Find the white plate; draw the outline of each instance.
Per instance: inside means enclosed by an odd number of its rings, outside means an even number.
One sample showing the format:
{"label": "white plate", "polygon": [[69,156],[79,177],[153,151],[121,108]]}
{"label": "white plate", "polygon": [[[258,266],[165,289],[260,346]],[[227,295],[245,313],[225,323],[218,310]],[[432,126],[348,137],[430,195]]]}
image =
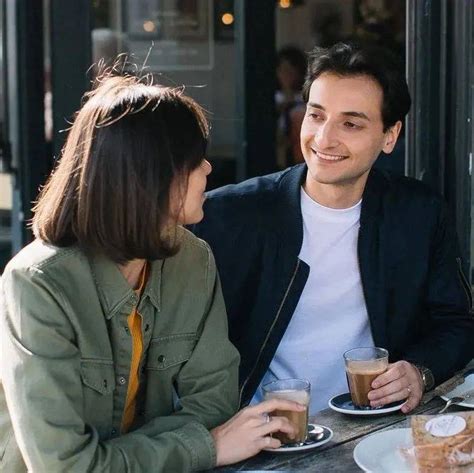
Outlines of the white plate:
{"label": "white plate", "polygon": [[320,446],[328,442],[332,439],[333,435],[333,431],[329,428],[325,426],[317,424],[308,424],[308,431],[309,433],[316,427],[323,428],[323,437],[318,440],[311,440],[309,435],[308,438],[304,444],[300,446],[283,446],[279,448],[275,449],[263,449],[266,451],[274,453],[282,453],[297,452],[312,449]]}
{"label": "white plate", "polygon": [[353,454],[354,459],[358,466],[365,472],[382,473],[411,473],[415,470],[411,468],[409,460],[401,453],[400,448],[409,448],[413,446],[412,434],[410,428],[399,428],[375,433],[363,439],[355,448]]}
{"label": "white plate", "polygon": [[[474,390],[474,370],[469,370],[465,375],[465,379],[463,383],[457,386],[452,390],[444,395],[440,397],[446,401],[450,398],[456,396],[460,395],[468,391]],[[455,405],[470,408],[474,408],[474,396],[472,396],[464,402]]]}
{"label": "white plate", "polygon": [[405,401],[402,401],[390,404],[384,407],[375,409],[362,409],[354,406],[351,400],[350,393],[346,393],[335,396],[328,401],[328,406],[333,410],[341,413],[353,415],[359,415],[366,416],[386,414],[392,412],[399,410]]}

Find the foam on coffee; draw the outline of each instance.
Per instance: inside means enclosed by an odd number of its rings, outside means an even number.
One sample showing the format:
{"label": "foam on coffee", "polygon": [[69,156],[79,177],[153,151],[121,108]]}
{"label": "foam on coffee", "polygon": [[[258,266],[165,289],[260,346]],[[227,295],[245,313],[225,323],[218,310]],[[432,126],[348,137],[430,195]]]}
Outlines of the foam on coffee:
{"label": "foam on coffee", "polygon": [[293,401],[299,403],[303,405],[308,405],[310,400],[310,396],[307,391],[299,390],[285,389],[287,390],[282,390],[267,392],[264,399],[273,399],[275,398],[288,400]]}

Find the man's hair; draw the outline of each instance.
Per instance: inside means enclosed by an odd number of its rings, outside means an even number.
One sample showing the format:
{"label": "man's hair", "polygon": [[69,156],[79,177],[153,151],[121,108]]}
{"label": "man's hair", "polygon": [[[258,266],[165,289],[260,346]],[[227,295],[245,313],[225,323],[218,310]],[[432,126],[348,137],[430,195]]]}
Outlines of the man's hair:
{"label": "man's hair", "polygon": [[385,131],[398,121],[402,121],[408,112],[411,105],[411,100],[402,64],[396,56],[389,50],[373,45],[360,45],[353,43],[338,43],[328,48],[315,47],[308,55],[308,67],[303,88],[303,97],[306,103],[309,98],[309,94],[312,83],[321,75],[325,73],[335,74],[343,77],[352,76],[368,76],[377,82],[383,90],[382,119]]}
{"label": "man's hair", "polygon": [[182,208],[189,173],[201,163],[205,155],[208,133],[208,125],[204,112],[196,102],[183,94],[182,90],[153,85],[149,76],[140,79],[130,75],[110,76],[97,79],[98,86],[84,95],[85,103],[77,114],[71,128],[58,165],[41,192],[35,207],[32,225],[35,236],[46,242],[59,246],[77,244],[84,249],[104,254],[119,264],[136,258],[159,259],[176,253],[178,245],[172,223],[176,216],[171,214],[171,194],[178,184]]}

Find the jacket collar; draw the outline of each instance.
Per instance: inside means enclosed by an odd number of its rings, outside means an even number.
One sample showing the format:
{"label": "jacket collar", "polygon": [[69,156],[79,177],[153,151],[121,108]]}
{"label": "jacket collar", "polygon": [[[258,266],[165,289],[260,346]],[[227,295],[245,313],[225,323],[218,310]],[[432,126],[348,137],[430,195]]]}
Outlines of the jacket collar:
{"label": "jacket collar", "polygon": [[[301,209],[301,196],[300,198],[301,187],[306,177],[307,171],[307,167],[304,163],[291,168],[281,175],[279,186],[278,217],[278,229],[282,242],[285,246],[293,255],[297,256],[300,252],[303,239],[303,223]],[[379,215],[381,204],[381,197],[387,185],[387,177],[383,172],[376,169],[371,169],[366,184],[363,195],[360,220],[361,226],[374,221]]]}
{"label": "jacket collar", "polygon": [[277,230],[280,236],[281,242],[285,248],[287,253],[294,257],[299,255],[303,239],[303,222],[301,210],[301,200],[300,196],[301,190],[301,186],[306,178],[307,166],[303,164],[292,167],[281,175],[279,186],[279,197],[277,205]]}
{"label": "jacket collar", "polygon": [[[117,265],[111,260],[103,255],[95,254],[89,256],[89,260],[93,276],[97,289],[102,308],[107,319],[111,318],[123,308],[129,311],[138,302],[136,294],[124,278]],[[148,279],[141,299],[148,297],[157,310],[160,310],[161,271],[162,271],[163,260],[152,261]]]}

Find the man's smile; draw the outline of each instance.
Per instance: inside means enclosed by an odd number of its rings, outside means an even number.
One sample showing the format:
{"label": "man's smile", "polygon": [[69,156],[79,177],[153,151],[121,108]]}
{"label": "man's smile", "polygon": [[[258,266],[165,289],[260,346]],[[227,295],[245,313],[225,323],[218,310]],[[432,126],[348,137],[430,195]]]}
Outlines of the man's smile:
{"label": "man's smile", "polygon": [[336,162],[337,161],[341,161],[347,158],[349,156],[343,155],[329,154],[316,150],[313,148],[311,148],[312,151],[319,159],[327,161],[332,161]]}

